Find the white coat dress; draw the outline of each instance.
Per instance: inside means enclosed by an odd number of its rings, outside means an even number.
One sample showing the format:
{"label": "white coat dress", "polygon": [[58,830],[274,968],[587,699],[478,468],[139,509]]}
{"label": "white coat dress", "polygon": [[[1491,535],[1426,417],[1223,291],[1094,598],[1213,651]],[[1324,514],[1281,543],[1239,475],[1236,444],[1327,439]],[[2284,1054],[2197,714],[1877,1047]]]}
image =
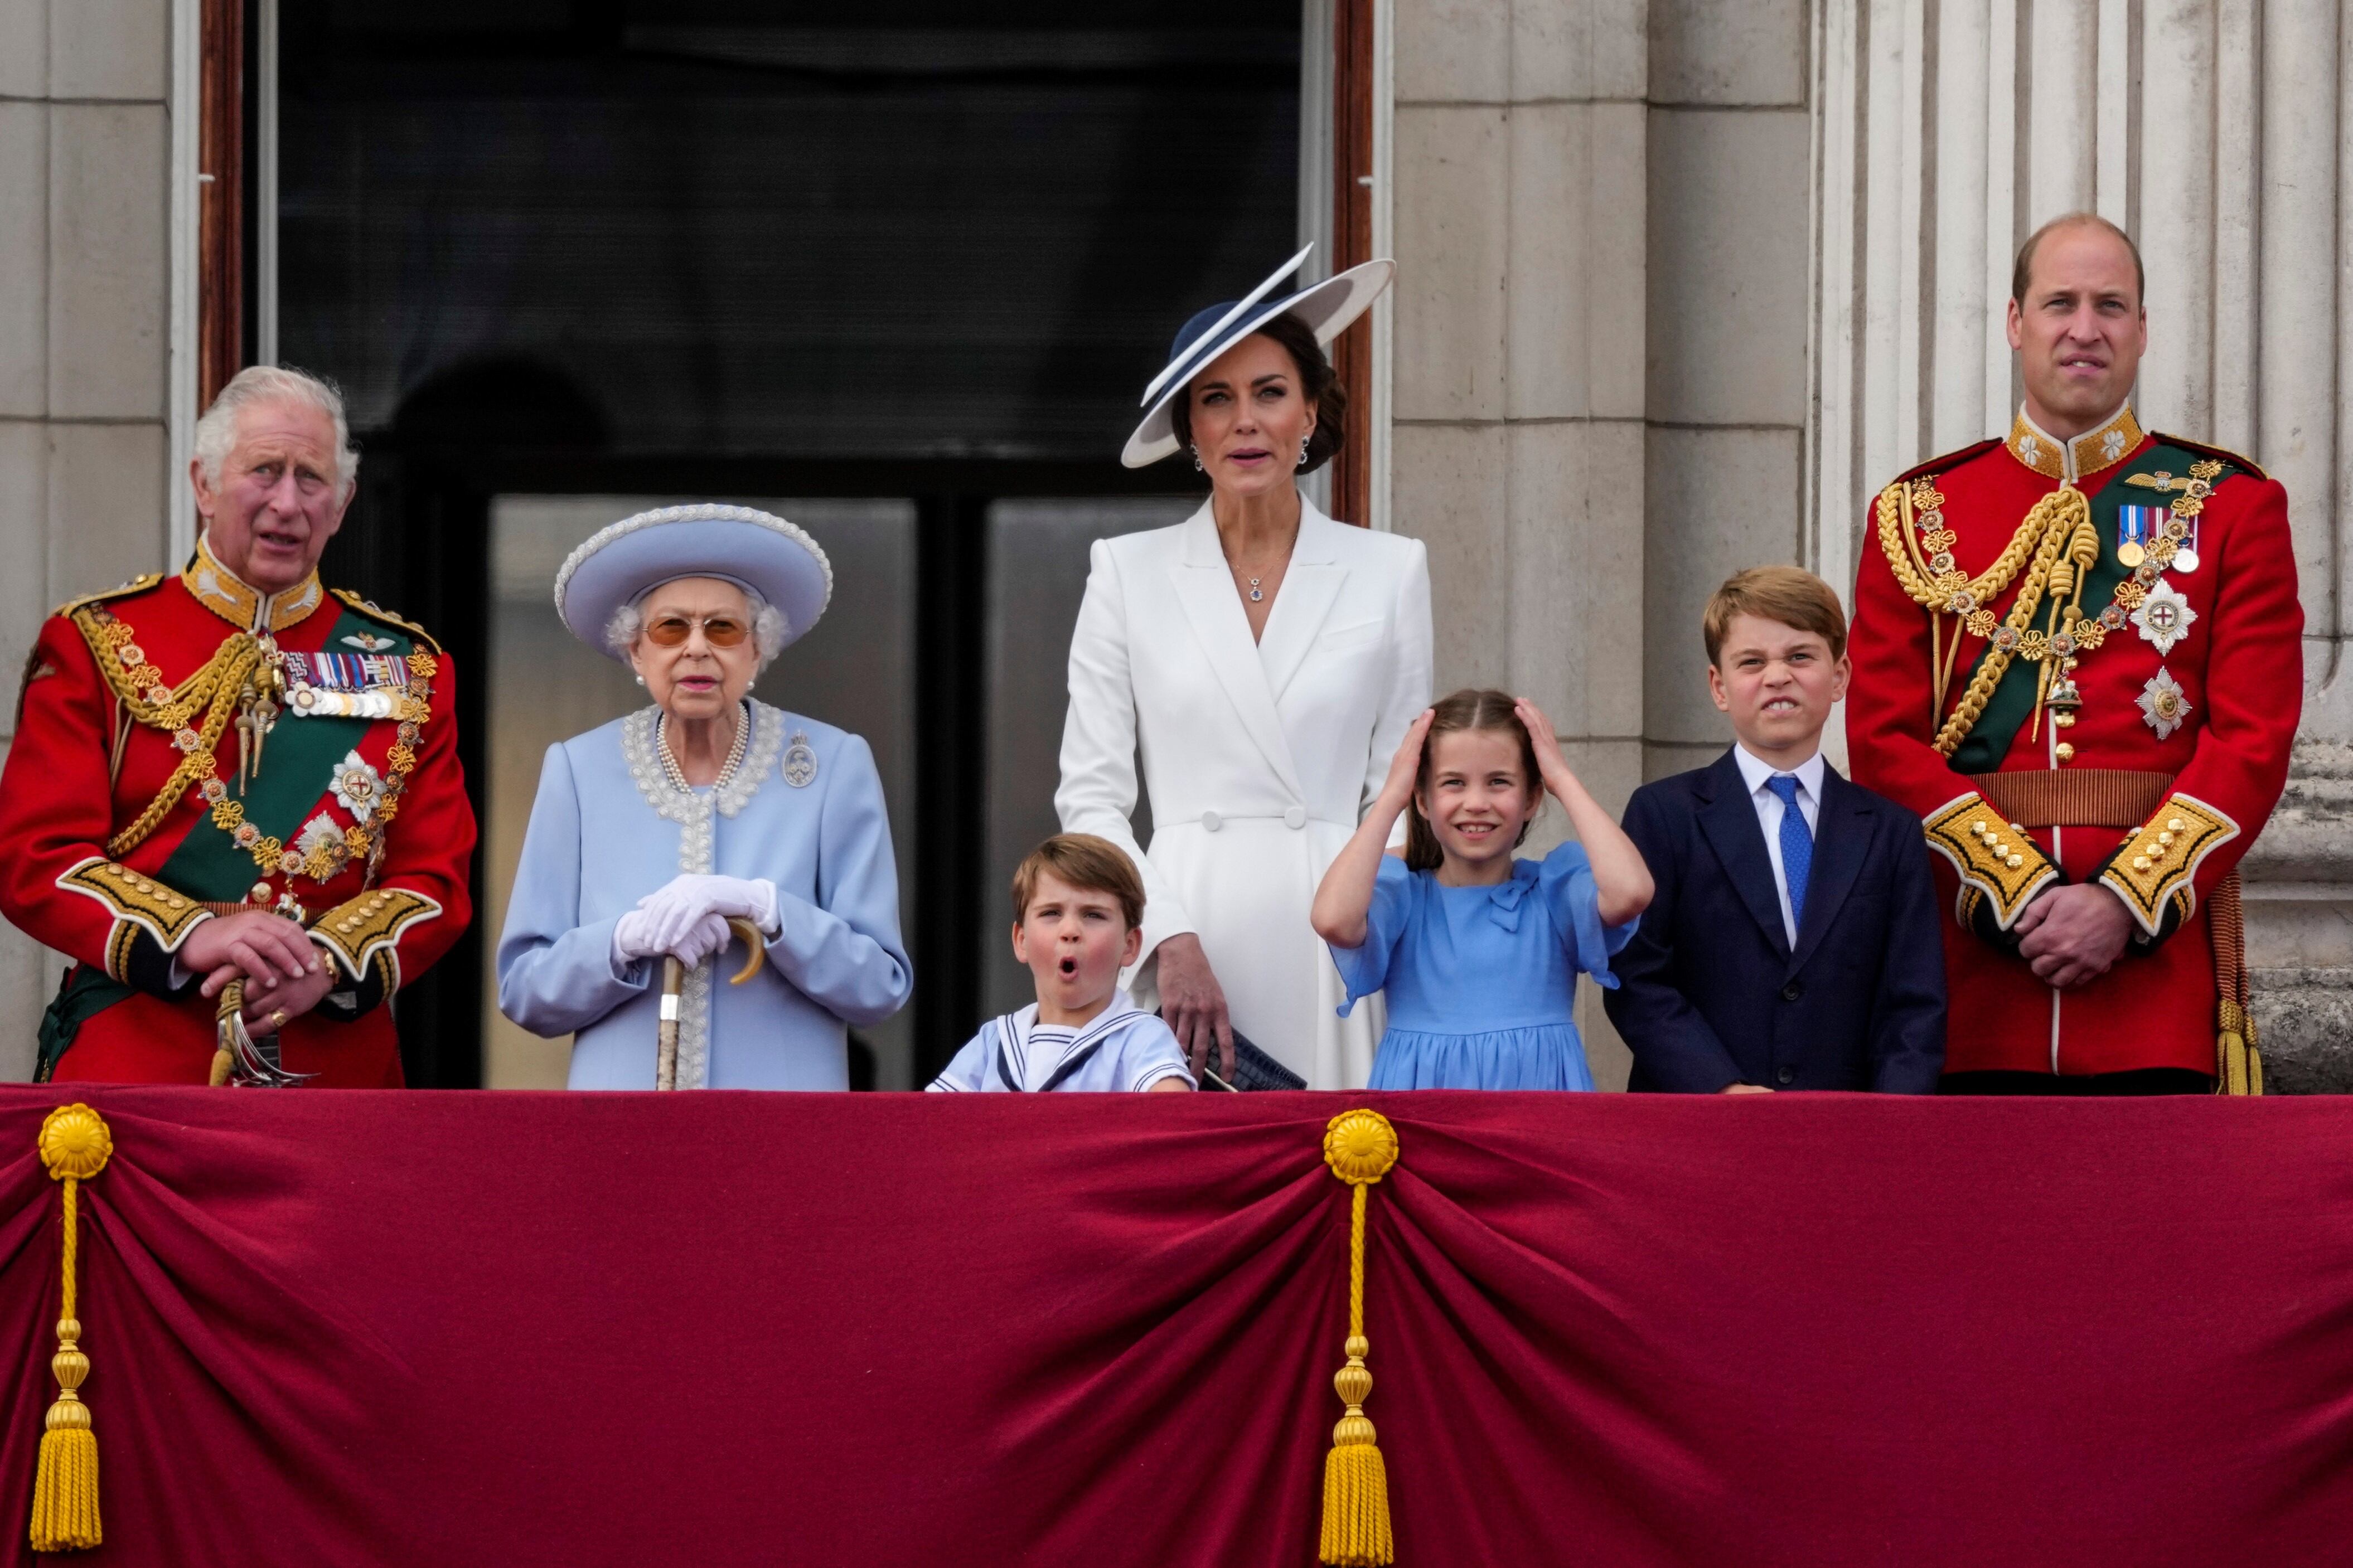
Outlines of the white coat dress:
{"label": "white coat dress", "polygon": [[[1226,995],[1235,1027],[1319,1089],[1363,1087],[1380,1030],[1374,1008],[1338,1017],[1345,991],[1308,916],[1316,886],[1379,789],[1398,743],[1431,696],[1432,643],[1426,551],[1420,542],[1335,523],[1303,500],[1299,535],[1260,641],[1255,644],[1208,503],[1182,525],[1096,542],[1069,662],[1070,698],[1056,805],[1064,831],[1094,833],[1119,845],[1136,861],[1148,895],[1141,957],[1121,978],[1144,1007],[1157,1006],[1156,947],[1171,934],[1195,932]],[[1148,852],[1133,835],[1138,742],[1153,831]]]}

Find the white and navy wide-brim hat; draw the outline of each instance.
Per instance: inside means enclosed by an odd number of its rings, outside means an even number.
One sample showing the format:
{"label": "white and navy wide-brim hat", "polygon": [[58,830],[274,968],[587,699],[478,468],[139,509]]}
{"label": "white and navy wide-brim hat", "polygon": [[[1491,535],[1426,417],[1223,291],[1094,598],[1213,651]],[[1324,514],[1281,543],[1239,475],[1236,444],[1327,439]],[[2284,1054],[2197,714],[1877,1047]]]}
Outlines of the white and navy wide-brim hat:
{"label": "white and navy wide-brim hat", "polygon": [[1192,378],[1235,344],[1277,316],[1294,314],[1312,331],[1318,344],[1328,344],[1358,318],[1387,288],[1395,271],[1392,259],[1370,260],[1285,298],[1268,300],[1277,285],[1298,269],[1314,249],[1312,243],[1279,268],[1242,300],[1211,306],[1189,319],[1176,335],[1168,364],[1152,380],[1144,395],[1145,416],[1123,451],[1122,461],[1127,468],[1142,468],[1179,450],[1169,413],[1170,403]]}
{"label": "white and navy wide-brim hat", "polygon": [[752,508],[719,503],[695,503],[639,512],[600,530],[571,552],[555,577],[553,598],[566,626],[586,645],[617,658],[605,637],[615,613],[665,583],[689,576],[725,579],[755,592],[784,616],[787,646],[813,627],[829,602],[833,583],[831,564],[816,540],[786,520]]}

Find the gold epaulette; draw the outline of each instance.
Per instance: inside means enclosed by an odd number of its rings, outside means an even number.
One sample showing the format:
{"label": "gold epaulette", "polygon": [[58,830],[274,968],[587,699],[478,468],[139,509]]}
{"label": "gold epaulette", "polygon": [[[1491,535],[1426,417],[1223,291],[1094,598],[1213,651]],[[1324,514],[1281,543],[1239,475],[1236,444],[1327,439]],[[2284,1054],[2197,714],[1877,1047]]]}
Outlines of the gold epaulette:
{"label": "gold epaulette", "polygon": [[2046,858],[2021,825],[2005,822],[1981,795],[1973,791],[1957,797],[1925,820],[1926,842],[1952,863],[1962,883],[1964,900],[1973,891],[1990,902],[1996,928],[2006,932],[2035,895],[2059,876],[2058,868]]}
{"label": "gold epaulette", "polygon": [[69,617],[91,605],[143,593],[158,587],[164,580],[162,574],[147,573],[114,587],[81,595],[65,602],[53,612],[55,616]]}
{"label": "gold epaulette", "polygon": [[2157,441],[2223,461],[2243,471],[2258,480],[2269,479],[2267,473],[2251,458],[2227,448],[2167,433],[2149,432]]}
{"label": "gold epaulette", "polygon": [[2205,855],[2239,835],[2239,826],[2226,815],[2193,796],[2177,792],[2165,799],[2146,823],[2135,828],[2101,874],[2099,881],[2122,898],[2145,932],[2153,938],[2162,933],[2168,904],[2177,903],[2183,921],[2195,912],[2194,877]]}
{"label": "gold epaulette", "polygon": [[405,889],[380,886],[322,913],[308,930],[312,940],[330,951],[353,982],[362,978],[371,957],[381,950],[391,949],[407,926],[440,915],[443,907],[435,900]]}
{"label": "gold epaulette", "polygon": [[331,590],[334,597],[350,608],[401,630],[414,638],[422,649],[438,656],[444,652],[437,640],[419,625],[386,610],[351,591],[338,588]]}
{"label": "gold epaulette", "polygon": [[106,970],[116,980],[126,980],[131,943],[140,931],[145,931],[166,953],[175,952],[193,928],[212,912],[206,905],[120,863],[94,857],[82,860],[57,879],[57,887],[90,896],[107,907],[115,921],[107,943]]}

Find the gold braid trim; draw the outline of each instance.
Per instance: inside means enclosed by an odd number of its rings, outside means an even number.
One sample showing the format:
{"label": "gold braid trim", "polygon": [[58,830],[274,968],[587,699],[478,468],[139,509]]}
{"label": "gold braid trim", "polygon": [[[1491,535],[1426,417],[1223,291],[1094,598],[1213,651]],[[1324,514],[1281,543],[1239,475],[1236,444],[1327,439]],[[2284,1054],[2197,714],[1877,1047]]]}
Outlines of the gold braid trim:
{"label": "gold braid trim", "polygon": [[2153,938],[2162,931],[2168,904],[2177,900],[2184,921],[2195,912],[2194,877],[2202,859],[2215,848],[2239,836],[2239,826],[2230,816],[2194,796],[2178,791],[2165,799],[2147,821],[2137,826],[2101,875],[2098,881],[2118,894],[2146,933]]}
{"label": "gold braid trim", "polygon": [[[192,785],[215,774],[215,750],[236,713],[239,692],[264,658],[259,644],[248,634],[231,633],[207,662],[176,688],[164,686],[162,673],[135,646],[133,630],[100,605],[74,611],[71,619],[87,644],[101,676],[132,719],[146,727],[174,731],[174,742],[185,754],[166,783],[138,817],[107,842],[108,852],[119,860],[156,831]],[[201,730],[188,728],[198,709],[206,710]]]}
{"label": "gold braid trim", "polygon": [[[1940,613],[1957,613],[1952,602],[1957,594],[1968,594],[1976,605],[2000,595],[2027,560],[2042,545],[2048,521],[2041,504],[2027,515],[1995,563],[1974,581],[1962,576],[1953,566],[1948,556],[1956,538],[1943,525],[1940,508],[1944,498],[1934,490],[1934,477],[1888,485],[1875,501],[1881,545],[1902,586],[1919,604]],[[1920,521],[1929,531],[1925,543],[1946,561],[1942,570],[1936,569],[1935,557],[1922,562],[1912,556],[1913,544],[1905,529],[1907,501],[1915,501],[1926,508]]]}
{"label": "gold braid trim", "polygon": [[323,913],[309,930],[311,940],[331,952],[354,982],[363,978],[367,963],[380,951],[390,949],[408,925],[440,915],[443,907],[436,900],[404,888],[377,888]]}
{"label": "gold braid trim", "polygon": [[1991,900],[1996,928],[2006,932],[2035,895],[2059,876],[2057,868],[2045,858],[2021,824],[2005,822],[1982,795],[1973,791],[1957,796],[1926,818],[1924,825],[1927,844],[1953,864],[1962,885],[1956,914],[1968,925],[1975,909],[1969,895],[1973,891]]}
{"label": "gold braid trim", "polygon": [[2021,539],[2031,528],[2040,535],[2039,547],[2008,616],[1993,635],[1992,643],[1953,713],[1946,720],[1933,744],[1937,752],[1948,758],[1973,729],[2019,648],[2022,634],[2031,624],[2047,589],[2055,564],[2078,520],[2088,511],[2088,504],[2080,492],[2065,486],[2035,503],[2021,530]]}
{"label": "gold braid trim", "polygon": [[213,912],[204,904],[127,867],[93,857],[79,864],[57,879],[56,887],[92,897],[106,907],[118,923],[110,937],[108,969],[117,978],[121,980],[130,932],[143,927],[167,953],[175,951],[194,926]]}

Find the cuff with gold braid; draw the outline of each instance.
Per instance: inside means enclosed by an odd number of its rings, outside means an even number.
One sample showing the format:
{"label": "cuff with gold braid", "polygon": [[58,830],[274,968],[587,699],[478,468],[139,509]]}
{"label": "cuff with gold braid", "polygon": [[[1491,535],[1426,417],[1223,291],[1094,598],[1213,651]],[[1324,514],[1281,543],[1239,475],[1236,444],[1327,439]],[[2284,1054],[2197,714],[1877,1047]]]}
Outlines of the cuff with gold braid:
{"label": "cuff with gold braid", "polygon": [[2039,892],[2064,879],[2059,868],[2043,855],[2021,825],[2006,822],[1980,794],[1974,791],[1959,795],[1925,820],[1927,844],[1952,863],[1962,883],[1956,918],[1980,937],[2001,947],[2016,946],[2016,938],[2010,934],[2018,917]]}
{"label": "cuff with gold braid", "polygon": [[2126,837],[2098,872],[2095,879],[2122,898],[2140,929],[2135,941],[2141,946],[2154,945],[2170,936],[2196,910],[2194,878],[2205,856],[2239,835],[2239,826],[2226,815],[2193,796],[2178,792],[2167,797],[2147,821]]}
{"label": "cuff with gold braid", "polygon": [[397,987],[397,967],[393,956],[399,935],[410,926],[442,913],[439,902],[409,889],[381,886],[322,913],[308,930],[311,940],[331,954],[348,977],[356,983],[366,979],[370,961],[382,953],[393,965],[385,978],[388,987]]}
{"label": "cuff with gold braid", "polygon": [[157,994],[173,994],[170,974],[173,957],[194,928],[215,912],[206,904],[115,861],[93,856],[75,865],[57,879],[57,887],[90,897],[105,906],[114,919],[106,942],[104,969],[111,978]]}

